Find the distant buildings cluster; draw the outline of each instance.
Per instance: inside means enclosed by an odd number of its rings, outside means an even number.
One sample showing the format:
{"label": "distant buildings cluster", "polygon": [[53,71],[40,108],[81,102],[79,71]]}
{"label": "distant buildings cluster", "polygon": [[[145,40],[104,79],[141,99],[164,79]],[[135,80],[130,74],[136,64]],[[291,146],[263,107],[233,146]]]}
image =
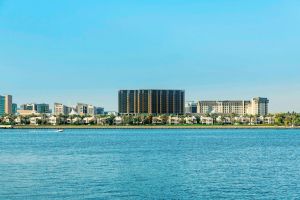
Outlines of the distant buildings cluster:
{"label": "distant buildings cluster", "polygon": [[104,114],[104,108],[95,106],[89,104],[79,103],[76,106],[72,107],[67,106],[60,103],[54,103],[54,108],[53,113],[48,103],[31,103],[21,104],[19,108],[18,108],[17,104],[13,103],[13,99],[12,95],[8,95],[4,96],[0,95],[0,116],[7,114],[26,116],[35,115],[39,115],[43,114],[52,115],[50,114],[57,115],[70,115],[68,114],[77,115],[100,115]]}
{"label": "distant buildings cluster", "polygon": [[13,104],[12,95],[8,95],[4,96],[0,95],[0,116],[6,114],[12,114],[16,113],[17,107],[17,106],[14,102]]}
{"label": "distant buildings cluster", "polygon": [[71,115],[100,115],[104,114],[104,108],[102,107],[97,107],[92,105],[81,103],[79,103],[75,106],[77,107],[71,107],[64,105],[60,103],[54,103],[54,115]]}
{"label": "distant buildings cluster", "polygon": [[[247,115],[266,116],[269,112],[268,105],[270,101],[266,98],[257,97],[250,100],[238,100],[234,101],[230,100],[215,101],[204,101],[192,102],[194,101],[185,102],[185,90],[170,90],[150,89],[148,90],[120,90],[118,93],[118,113],[113,112],[108,114],[122,115],[150,114],[154,116],[159,115],[172,115],[195,114],[201,115],[210,114],[226,115],[231,114],[235,114],[241,116]],[[49,104],[43,103],[32,103],[22,104],[18,109],[17,104],[13,103],[13,97],[9,95],[4,96],[0,95],[0,116],[7,114],[15,114],[25,116],[43,114],[58,116],[61,115],[73,115],[92,116],[105,114],[103,107],[98,107],[93,105],[82,103],[77,103],[77,105],[72,107],[59,103],[54,103],[53,111],[51,110]]]}
{"label": "distant buildings cluster", "polygon": [[21,115],[25,115],[40,114],[46,114],[51,113],[51,111],[49,107],[49,104],[43,103],[38,104],[36,103],[28,103],[26,104],[21,104],[19,110],[18,108],[16,113],[17,113]]}
{"label": "distant buildings cluster", "polygon": [[193,102],[185,102],[185,90],[120,90],[118,98],[119,112],[121,114],[155,114],[153,115],[162,114],[212,114],[210,113],[222,114],[255,115],[264,116],[268,114],[268,106],[269,100],[266,98],[257,97],[250,100],[242,100],[232,101],[228,100],[224,101],[198,101],[197,103]]}

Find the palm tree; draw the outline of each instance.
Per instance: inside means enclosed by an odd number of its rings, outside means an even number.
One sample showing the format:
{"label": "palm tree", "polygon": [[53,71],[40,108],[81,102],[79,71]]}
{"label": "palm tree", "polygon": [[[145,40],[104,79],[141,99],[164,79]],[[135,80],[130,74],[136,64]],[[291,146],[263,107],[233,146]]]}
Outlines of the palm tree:
{"label": "palm tree", "polygon": [[231,113],[229,116],[231,123],[234,124],[235,122],[235,117],[238,115],[234,113]]}

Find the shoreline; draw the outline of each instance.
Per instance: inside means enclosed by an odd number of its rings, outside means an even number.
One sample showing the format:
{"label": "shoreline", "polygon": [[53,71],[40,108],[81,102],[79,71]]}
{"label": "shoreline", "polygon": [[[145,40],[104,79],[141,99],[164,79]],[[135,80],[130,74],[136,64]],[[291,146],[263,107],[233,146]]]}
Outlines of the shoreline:
{"label": "shoreline", "polygon": [[175,125],[155,126],[86,126],[82,125],[76,126],[65,126],[61,125],[63,126],[15,126],[8,128],[2,128],[5,129],[300,129],[300,126],[296,127],[276,126],[229,126],[231,125],[225,126],[214,126],[187,125],[179,126]]}

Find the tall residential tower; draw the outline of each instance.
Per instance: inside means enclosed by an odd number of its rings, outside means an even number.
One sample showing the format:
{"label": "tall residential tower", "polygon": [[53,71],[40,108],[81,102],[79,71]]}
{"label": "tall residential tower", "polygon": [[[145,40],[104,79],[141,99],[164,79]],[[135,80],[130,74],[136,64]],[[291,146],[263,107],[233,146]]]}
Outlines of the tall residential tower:
{"label": "tall residential tower", "polygon": [[151,114],[184,114],[185,90],[153,90],[120,90],[118,96],[119,113],[124,114],[140,114],[144,113]]}
{"label": "tall residential tower", "polygon": [[1,96],[0,94],[0,116],[6,114],[12,114],[12,97],[11,95]]}

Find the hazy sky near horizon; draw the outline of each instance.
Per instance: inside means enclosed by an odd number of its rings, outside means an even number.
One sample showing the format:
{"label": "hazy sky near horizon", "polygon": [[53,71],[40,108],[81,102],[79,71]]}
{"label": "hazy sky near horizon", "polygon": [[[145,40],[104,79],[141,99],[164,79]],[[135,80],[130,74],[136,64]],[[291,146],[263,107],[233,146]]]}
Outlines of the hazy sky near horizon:
{"label": "hazy sky near horizon", "polygon": [[257,95],[270,98],[270,112],[291,111],[300,111],[300,0],[257,0],[247,1],[239,0],[155,0],[151,1],[101,0],[53,0],[49,1],[31,0],[0,0],[0,94],[13,94],[15,103],[38,102],[48,103],[59,102],[69,105],[82,102],[103,106],[108,110],[117,110],[117,90],[122,89],[159,89],[186,89],[186,100],[249,99]]}

